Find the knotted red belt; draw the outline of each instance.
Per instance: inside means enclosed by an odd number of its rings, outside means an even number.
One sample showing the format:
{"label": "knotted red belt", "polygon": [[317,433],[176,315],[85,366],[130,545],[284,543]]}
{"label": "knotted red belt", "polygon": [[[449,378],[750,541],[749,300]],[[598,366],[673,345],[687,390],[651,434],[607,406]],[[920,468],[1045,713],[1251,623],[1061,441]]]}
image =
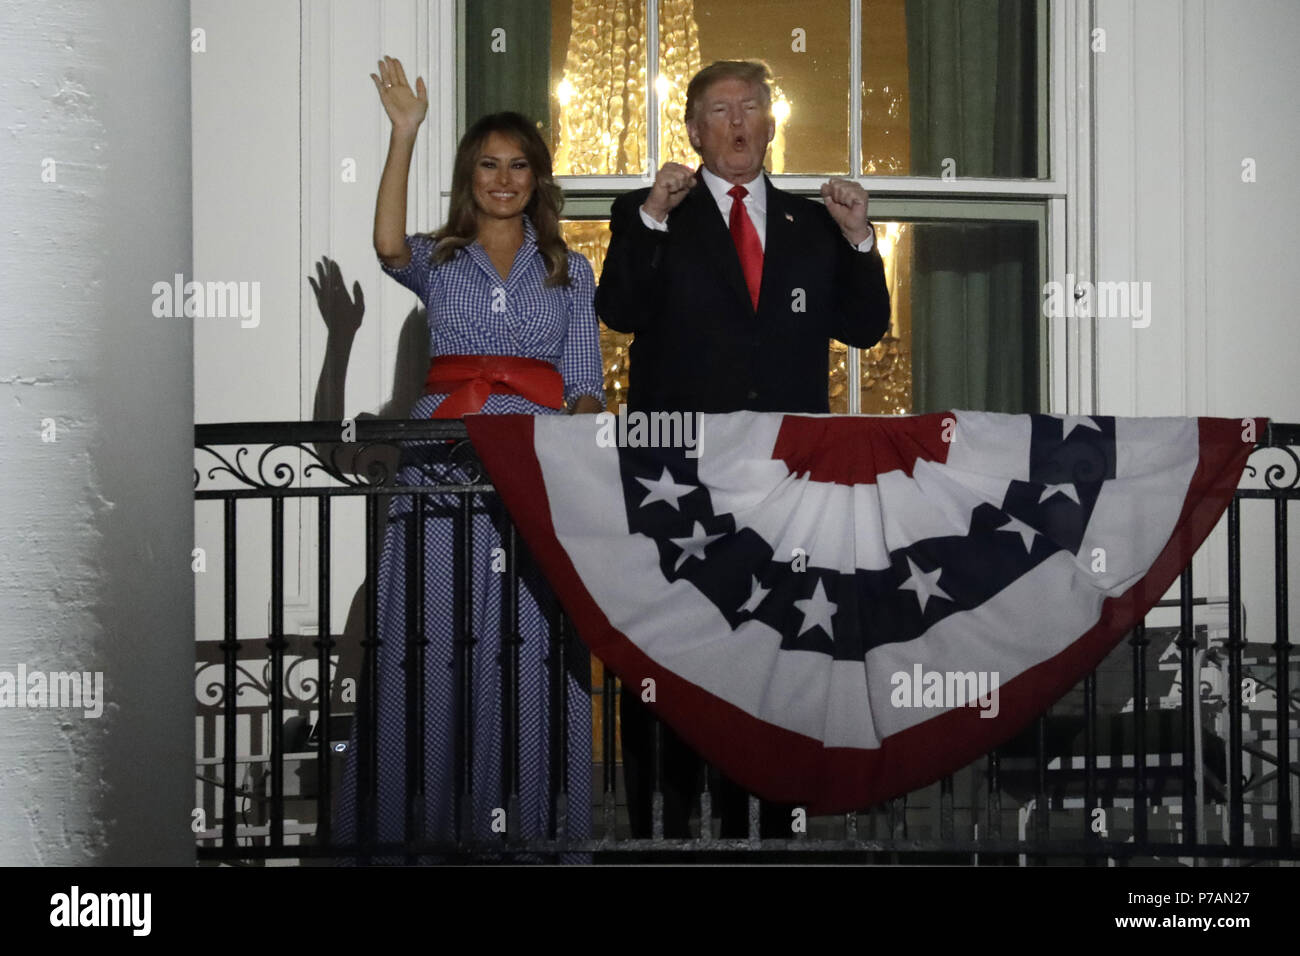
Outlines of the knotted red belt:
{"label": "knotted red belt", "polygon": [[514,356],[482,355],[448,355],[432,360],[426,382],[425,394],[447,394],[430,418],[456,418],[480,411],[490,394],[517,394],[539,405],[557,409],[563,407],[563,380],[555,366],[543,360]]}

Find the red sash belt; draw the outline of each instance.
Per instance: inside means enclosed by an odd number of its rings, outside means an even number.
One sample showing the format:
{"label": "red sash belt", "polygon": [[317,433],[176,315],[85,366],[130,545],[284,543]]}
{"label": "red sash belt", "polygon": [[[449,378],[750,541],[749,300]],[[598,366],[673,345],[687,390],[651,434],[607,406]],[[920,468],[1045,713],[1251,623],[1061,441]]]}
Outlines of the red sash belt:
{"label": "red sash belt", "polygon": [[543,360],[515,356],[481,355],[450,355],[436,358],[431,362],[425,389],[425,394],[447,394],[430,418],[456,418],[480,411],[490,394],[517,394],[539,405],[557,409],[563,407],[563,380],[555,366]]}

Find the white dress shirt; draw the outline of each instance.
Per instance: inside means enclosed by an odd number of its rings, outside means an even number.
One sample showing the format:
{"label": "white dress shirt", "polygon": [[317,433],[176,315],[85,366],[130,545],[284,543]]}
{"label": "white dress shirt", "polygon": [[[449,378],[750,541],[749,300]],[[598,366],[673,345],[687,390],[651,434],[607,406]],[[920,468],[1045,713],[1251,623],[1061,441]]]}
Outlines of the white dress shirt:
{"label": "white dress shirt", "polygon": [[[766,190],[762,170],[751,182],[743,184],[747,191],[743,201],[748,215],[757,233],[761,245],[765,251],[766,233]],[[700,170],[705,183],[716,203],[724,222],[729,226],[731,207],[734,200],[728,193],[733,185],[701,165]],[[658,231],[668,232],[668,221],[660,222],[654,219],[642,207],[639,211],[642,221],[648,228]],[[869,233],[867,238],[853,247],[860,252],[869,252],[874,244],[874,229],[868,221]]]}

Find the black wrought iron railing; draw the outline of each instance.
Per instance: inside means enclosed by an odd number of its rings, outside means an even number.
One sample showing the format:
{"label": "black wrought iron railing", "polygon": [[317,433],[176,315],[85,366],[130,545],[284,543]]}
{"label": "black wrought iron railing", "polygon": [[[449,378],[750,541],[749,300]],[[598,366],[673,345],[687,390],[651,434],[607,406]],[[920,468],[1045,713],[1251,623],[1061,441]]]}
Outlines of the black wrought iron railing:
{"label": "black wrought iron railing", "polygon": [[[1227,596],[1195,598],[1191,567],[1182,574],[1176,622],[1147,619],[1081,685],[1016,739],[930,787],[858,813],[810,819],[787,840],[761,839],[753,800],[748,839],[719,839],[706,785],[692,840],[631,839],[623,800],[616,725],[618,682],[595,662],[592,683],[592,791],[572,792],[567,785],[569,627],[562,619],[552,629],[547,658],[559,677],[551,682],[550,823],[544,836],[519,837],[520,722],[518,602],[522,546],[510,525],[502,531],[506,602],[500,660],[502,685],[501,833],[475,839],[463,812],[474,784],[469,673],[477,644],[467,614],[472,583],[466,560],[454,569],[456,666],[460,681],[454,787],[458,823],[451,838],[428,839],[406,800],[406,840],[383,842],[372,825],[341,839],[332,824],[349,760],[362,812],[373,806],[378,784],[376,653],[381,644],[377,578],[391,500],[401,495],[416,516],[443,513],[467,548],[473,503],[493,494],[460,422],[373,419],[343,427],[332,422],[197,425],[195,474],[198,592],[196,847],[200,861],[553,860],[739,859],[796,859],[844,862],[1123,863],[1140,858],[1208,865],[1300,859],[1296,843],[1299,699],[1289,631],[1288,503],[1300,497],[1300,426],[1272,424],[1262,436],[1227,514]],[[422,595],[434,576],[454,573],[425,561],[424,520],[413,520],[407,651],[420,675],[427,644]],[[1273,619],[1271,641],[1246,631],[1242,547],[1251,584],[1272,565]],[[424,695],[409,682],[407,757],[417,764],[425,750]],[[566,825],[575,801],[590,800],[591,833],[574,834]],[[1252,527],[1265,517],[1272,533],[1243,532],[1243,511]],[[653,833],[663,833],[662,803],[656,792]],[[410,773],[408,787],[418,789],[422,774]]]}

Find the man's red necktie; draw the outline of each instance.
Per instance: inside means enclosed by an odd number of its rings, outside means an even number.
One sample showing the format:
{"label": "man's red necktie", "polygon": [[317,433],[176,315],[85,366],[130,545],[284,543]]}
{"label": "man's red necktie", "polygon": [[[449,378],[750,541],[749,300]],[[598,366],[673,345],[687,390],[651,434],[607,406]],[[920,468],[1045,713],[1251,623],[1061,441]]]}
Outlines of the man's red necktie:
{"label": "man's red necktie", "polygon": [[743,201],[748,192],[744,186],[735,185],[727,192],[733,199],[729,217],[730,232],[736,247],[742,269],[755,311],[757,312],[763,265],[763,249],[755,228],[748,214]]}

